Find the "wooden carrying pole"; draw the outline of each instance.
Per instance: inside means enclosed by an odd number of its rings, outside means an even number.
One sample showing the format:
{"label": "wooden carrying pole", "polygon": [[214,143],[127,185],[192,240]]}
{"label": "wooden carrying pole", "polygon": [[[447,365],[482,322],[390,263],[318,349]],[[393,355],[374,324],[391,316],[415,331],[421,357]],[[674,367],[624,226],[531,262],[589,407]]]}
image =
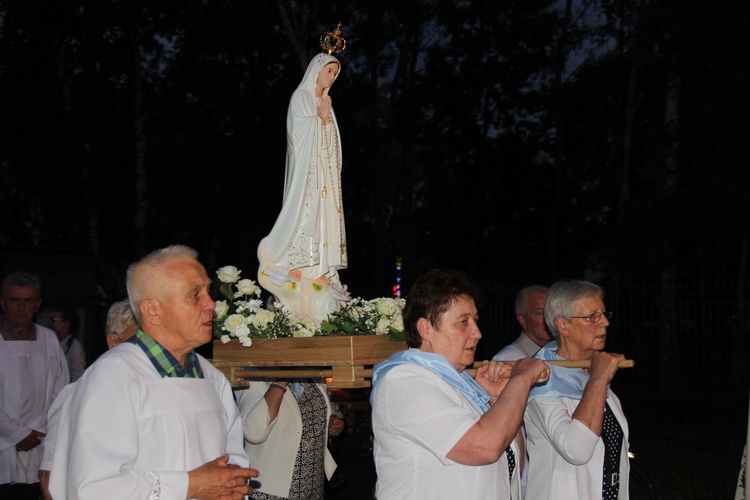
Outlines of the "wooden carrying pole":
{"label": "wooden carrying pole", "polygon": [[[549,365],[554,365],[569,368],[590,368],[591,362],[590,360],[542,360]],[[632,368],[634,365],[634,360],[627,359],[619,361],[618,368]],[[476,362],[472,368],[465,370],[473,377],[475,377],[477,369],[481,366],[481,362]],[[511,375],[512,369],[502,375],[501,378],[509,378]],[[514,365],[516,361],[508,361],[506,364]]]}

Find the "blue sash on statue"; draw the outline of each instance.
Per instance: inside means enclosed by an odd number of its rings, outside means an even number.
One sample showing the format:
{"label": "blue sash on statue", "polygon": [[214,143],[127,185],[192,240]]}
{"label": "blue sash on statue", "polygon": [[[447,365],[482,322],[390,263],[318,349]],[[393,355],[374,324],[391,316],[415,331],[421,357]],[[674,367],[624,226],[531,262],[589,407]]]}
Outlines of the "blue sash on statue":
{"label": "blue sash on statue", "polygon": [[418,349],[411,348],[393,355],[387,360],[373,366],[372,391],[370,398],[371,405],[375,389],[386,373],[396,366],[404,364],[413,364],[421,366],[439,375],[444,381],[476,403],[484,413],[489,410],[489,396],[467,372],[459,372],[441,355],[422,351]]}

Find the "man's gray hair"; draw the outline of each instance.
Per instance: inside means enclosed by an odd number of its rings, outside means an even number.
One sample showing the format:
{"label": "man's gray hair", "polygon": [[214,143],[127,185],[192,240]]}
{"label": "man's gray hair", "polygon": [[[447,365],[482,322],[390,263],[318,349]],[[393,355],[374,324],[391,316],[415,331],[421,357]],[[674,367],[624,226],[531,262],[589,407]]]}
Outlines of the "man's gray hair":
{"label": "man's gray hair", "polygon": [[555,339],[559,339],[559,332],[555,322],[557,318],[563,318],[570,321],[574,313],[574,305],[578,300],[595,297],[604,299],[604,292],[602,288],[596,284],[585,281],[558,281],[551,286],[548,290],[544,308],[544,317],[546,326]]}
{"label": "man's gray hair", "polygon": [[173,245],[152,252],[140,260],[130,265],[127,271],[126,281],[129,303],[137,323],[141,321],[140,303],[147,298],[145,295],[148,288],[149,277],[161,267],[170,262],[182,260],[190,260],[197,261],[198,253],[192,248],[182,245]]}
{"label": "man's gray hair", "polygon": [[533,294],[540,293],[546,295],[548,291],[548,287],[540,285],[532,285],[524,288],[519,291],[516,297],[515,306],[515,315],[523,315],[528,312],[527,303],[527,298]]}
{"label": "man's gray hair", "polygon": [[129,301],[127,299],[113,303],[108,310],[105,329],[107,334],[114,334],[121,340],[124,333],[131,327],[135,325],[135,319]]}
{"label": "man's gray hair", "polygon": [[41,280],[37,275],[23,272],[14,272],[5,277],[0,286],[0,293],[4,296],[11,285],[26,287],[32,286],[36,289],[37,297],[41,296]]}

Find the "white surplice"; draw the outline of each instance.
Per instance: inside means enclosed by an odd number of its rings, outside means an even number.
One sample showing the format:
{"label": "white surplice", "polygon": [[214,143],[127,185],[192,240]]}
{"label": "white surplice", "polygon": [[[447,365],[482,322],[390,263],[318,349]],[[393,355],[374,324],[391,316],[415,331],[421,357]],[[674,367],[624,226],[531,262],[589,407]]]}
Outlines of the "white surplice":
{"label": "white surplice", "polygon": [[54,399],[60,391],[69,381],[68,369],[64,354],[55,333],[48,329],[35,324],[37,341],[6,341],[0,335],[0,484],[15,482],[22,483],[38,483],[38,472],[42,456],[43,446],[38,446],[32,450],[18,452],[14,446],[34,430],[47,433],[47,412]]}
{"label": "white surplice", "polygon": [[198,356],[205,378],[162,378],[140,347],[124,342],[104,354],[88,369],[64,404],[51,471],[50,490],[55,500],[76,499],[185,499],[188,491],[188,472],[225,454],[229,454],[229,462],[245,467],[249,464],[243,446],[242,426],[230,386],[225,376],[202,357]]}

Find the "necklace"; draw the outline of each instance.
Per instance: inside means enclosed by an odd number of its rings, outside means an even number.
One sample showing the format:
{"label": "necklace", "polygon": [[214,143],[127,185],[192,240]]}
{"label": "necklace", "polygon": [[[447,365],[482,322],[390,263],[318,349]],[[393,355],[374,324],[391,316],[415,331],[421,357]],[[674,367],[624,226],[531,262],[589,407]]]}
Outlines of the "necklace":
{"label": "necklace", "polygon": [[347,256],[344,229],[342,202],[341,177],[341,160],[339,154],[340,151],[337,131],[332,116],[330,122],[322,127],[323,131],[323,143],[321,151],[323,175],[323,186],[321,190],[321,196],[324,200],[328,195],[328,181],[330,180],[333,198],[332,203],[338,217],[339,239],[339,250],[341,257],[341,263],[346,266],[347,262]]}

